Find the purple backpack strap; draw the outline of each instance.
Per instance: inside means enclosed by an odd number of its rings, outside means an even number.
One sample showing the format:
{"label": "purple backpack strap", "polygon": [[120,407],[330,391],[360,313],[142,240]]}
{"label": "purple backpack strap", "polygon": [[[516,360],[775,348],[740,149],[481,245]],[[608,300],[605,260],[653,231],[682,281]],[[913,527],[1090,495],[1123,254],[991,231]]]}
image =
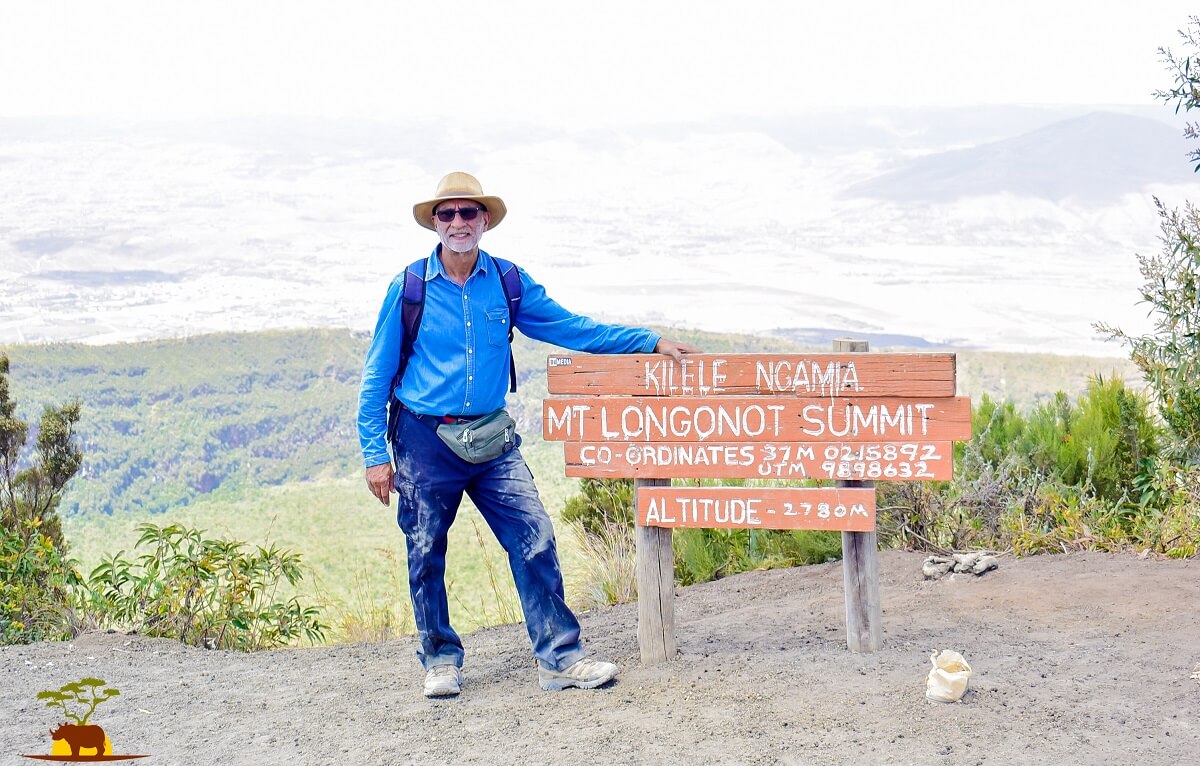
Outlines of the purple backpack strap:
{"label": "purple backpack strap", "polygon": [[515,367],[515,360],[511,350],[516,318],[518,314],[523,294],[523,286],[518,268],[511,262],[501,258],[491,257],[500,276],[502,286],[509,312],[508,339],[510,346],[510,393],[515,393],[517,382]]}
{"label": "purple backpack strap", "polygon": [[401,305],[401,318],[403,334],[397,370],[391,385],[391,395],[388,402],[388,439],[393,442],[399,420],[400,402],[394,396],[405,371],[407,363],[413,352],[414,341],[420,326],[424,307],[425,283],[424,279],[426,260],[423,258],[411,264],[405,269]]}

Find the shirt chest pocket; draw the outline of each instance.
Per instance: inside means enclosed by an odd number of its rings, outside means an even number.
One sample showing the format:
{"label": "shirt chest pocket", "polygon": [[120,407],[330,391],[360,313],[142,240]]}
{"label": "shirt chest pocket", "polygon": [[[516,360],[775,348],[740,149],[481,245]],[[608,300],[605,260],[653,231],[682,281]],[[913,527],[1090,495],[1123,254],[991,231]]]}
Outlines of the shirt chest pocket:
{"label": "shirt chest pocket", "polygon": [[509,313],[507,308],[501,308],[486,310],[486,327],[489,344],[493,346],[504,346],[508,341],[509,329]]}

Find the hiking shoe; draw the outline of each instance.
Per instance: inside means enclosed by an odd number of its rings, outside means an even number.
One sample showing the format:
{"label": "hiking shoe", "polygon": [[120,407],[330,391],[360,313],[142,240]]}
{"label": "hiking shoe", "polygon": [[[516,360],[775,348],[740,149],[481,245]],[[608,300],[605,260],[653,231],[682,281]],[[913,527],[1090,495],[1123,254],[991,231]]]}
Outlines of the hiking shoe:
{"label": "hiking shoe", "polygon": [[602,685],[613,679],[617,674],[619,666],[610,662],[581,659],[564,669],[559,671],[549,670],[539,666],[539,681],[541,689],[547,691],[557,691],[572,687],[584,689],[593,689]]}
{"label": "hiking shoe", "polygon": [[432,698],[456,696],[460,693],[464,680],[460,669],[450,664],[440,664],[428,670],[425,678],[423,694],[427,697]]}

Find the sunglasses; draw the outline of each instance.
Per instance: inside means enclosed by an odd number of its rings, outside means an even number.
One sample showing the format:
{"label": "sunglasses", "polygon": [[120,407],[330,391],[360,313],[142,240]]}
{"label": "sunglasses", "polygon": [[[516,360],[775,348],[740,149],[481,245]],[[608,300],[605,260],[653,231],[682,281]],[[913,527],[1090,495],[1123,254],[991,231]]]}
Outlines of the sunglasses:
{"label": "sunglasses", "polygon": [[468,222],[475,220],[479,213],[486,209],[479,207],[463,207],[465,208],[438,210],[435,214],[438,220],[444,223],[449,223],[453,221],[456,214],[461,216],[462,220]]}

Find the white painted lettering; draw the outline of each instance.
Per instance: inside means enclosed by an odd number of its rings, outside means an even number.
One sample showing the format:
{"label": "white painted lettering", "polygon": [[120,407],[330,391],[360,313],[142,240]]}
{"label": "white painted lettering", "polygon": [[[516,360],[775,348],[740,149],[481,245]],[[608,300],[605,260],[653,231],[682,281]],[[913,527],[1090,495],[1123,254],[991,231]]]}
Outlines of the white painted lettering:
{"label": "white painted lettering", "polygon": [[678,437],[685,437],[689,435],[691,431],[691,421],[688,419],[689,411],[686,407],[679,406],[672,408],[670,416],[670,425],[673,434]]}
{"label": "white painted lettering", "polygon": [[888,435],[887,427],[891,426],[898,429],[901,436],[905,434],[904,426],[903,405],[898,405],[896,411],[893,416],[889,416],[888,410],[886,405],[879,405],[879,414],[877,435]]}
{"label": "white painted lettering", "polygon": [[649,502],[645,521],[647,526],[649,526],[656,522],[661,523],[661,513],[659,505],[659,500],[656,498],[651,498],[650,502]]}
{"label": "white painted lettering", "polygon": [[[624,438],[628,440],[641,437],[640,436],[644,431],[644,416],[641,410],[636,406],[631,405],[625,407],[622,412],[621,419],[621,426],[624,434]],[[635,428],[630,428],[629,422],[631,413],[635,418]]]}
{"label": "white painted lettering", "polygon": [[814,417],[812,413],[822,410],[821,405],[806,405],[801,412],[801,416],[804,421],[810,425],[802,430],[807,434],[816,437],[822,436],[825,431],[825,423]]}
{"label": "white painted lettering", "polygon": [[653,438],[654,428],[659,438],[665,438],[667,435],[667,414],[665,408],[657,412],[654,408],[645,407],[645,424],[646,438]]}
{"label": "white painted lettering", "polygon": [[[754,407],[748,409],[743,416],[742,429],[747,436],[760,436],[766,429],[767,421],[766,414],[760,407]],[[757,428],[753,428],[750,424],[752,414],[758,416],[758,423]]]}
{"label": "white painted lettering", "polygon": [[856,435],[863,431],[869,430],[877,435],[879,434],[878,419],[878,412],[875,406],[870,407],[865,417],[861,407],[854,405],[855,418],[852,432]]}
{"label": "white painted lettering", "polygon": [[834,362],[829,363],[823,374],[818,364],[814,362],[812,366],[813,368],[813,385],[819,386],[821,395],[830,394],[836,392],[837,373],[839,369],[838,365]]}
{"label": "white painted lettering", "polygon": [[692,371],[693,364],[692,360],[685,359],[680,362],[681,374],[681,387],[683,395],[691,396],[694,392],[694,386],[696,379],[695,375]]}
{"label": "white painted lettering", "polygon": [[855,362],[851,361],[845,365],[841,380],[841,389],[851,389],[857,392],[861,390],[859,384]]}
{"label": "white painted lettering", "polygon": [[[697,435],[701,440],[705,440],[716,431],[718,427],[717,415],[711,407],[703,406],[697,408],[692,415],[692,420],[696,430]],[[703,414],[707,415],[709,422],[707,428],[703,428],[700,423],[700,416]],[[720,407],[719,412],[724,413],[724,407]]]}
{"label": "white painted lettering", "polygon": [[921,428],[921,435],[927,435],[928,431],[928,412],[933,408],[933,404],[922,403],[924,404],[916,404],[915,407],[920,414]]}
{"label": "white painted lettering", "polygon": [[722,384],[726,381],[726,375],[718,369],[726,364],[726,360],[722,359],[716,359],[712,361],[711,372],[711,388],[714,393],[718,393],[726,391]]}
{"label": "white painted lettering", "polygon": [[607,420],[608,410],[602,407],[600,410],[601,422],[601,434],[603,439],[612,439],[620,435],[619,431],[609,429]]}
{"label": "white painted lettering", "polygon": [[645,388],[650,391],[652,385],[655,393],[659,395],[664,393],[662,381],[660,377],[663,363],[662,361],[645,362]]}
{"label": "white painted lettering", "polygon": [[765,388],[773,392],[775,389],[769,372],[766,364],[762,361],[755,361],[755,389],[761,391]]}

